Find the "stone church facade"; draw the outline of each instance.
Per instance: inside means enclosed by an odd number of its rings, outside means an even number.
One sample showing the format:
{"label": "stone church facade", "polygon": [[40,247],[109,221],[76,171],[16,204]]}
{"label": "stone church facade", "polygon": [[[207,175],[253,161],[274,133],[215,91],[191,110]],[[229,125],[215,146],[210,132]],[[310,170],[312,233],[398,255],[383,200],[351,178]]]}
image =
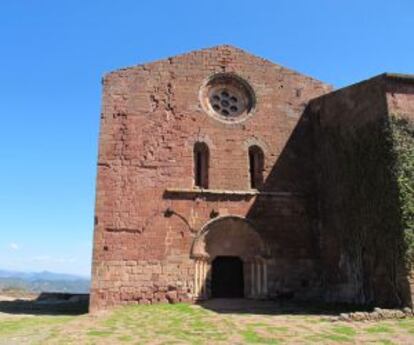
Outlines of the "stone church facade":
{"label": "stone church facade", "polygon": [[[219,46],[151,63],[118,70],[104,76],[98,164],[91,298],[91,311],[126,303],[192,302],[215,297],[236,297],[258,299],[286,298],[394,306],[411,304],[410,275],[400,259],[387,261],[384,252],[393,253],[401,237],[398,211],[390,224],[380,224],[382,210],[390,207],[374,199],[366,201],[358,191],[367,187],[362,182],[365,170],[369,171],[375,188],[383,190],[391,205],[399,198],[391,176],[382,184],[376,177],[386,163],[378,161],[371,170],[364,169],[351,173],[346,159],[350,156],[362,161],[360,139],[375,133],[375,124],[384,123],[393,114],[414,121],[414,78],[398,75],[382,75],[350,87],[335,91],[326,84],[230,46]],[[364,239],[357,238],[356,253],[348,250],[350,233],[364,234]],[[385,243],[377,241],[378,236],[390,233],[390,229],[396,229]],[[351,147],[349,152],[342,152],[341,147]],[[360,219],[356,224],[349,221],[355,218]]]}

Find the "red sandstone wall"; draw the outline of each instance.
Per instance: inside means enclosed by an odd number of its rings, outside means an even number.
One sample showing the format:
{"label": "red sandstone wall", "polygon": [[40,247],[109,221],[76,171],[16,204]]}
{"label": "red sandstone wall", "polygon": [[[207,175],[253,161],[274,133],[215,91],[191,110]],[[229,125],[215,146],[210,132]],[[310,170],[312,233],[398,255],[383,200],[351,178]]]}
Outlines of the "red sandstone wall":
{"label": "red sandstone wall", "polygon": [[[387,82],[385,88],[389,114],[398,118],[403,118],[408,120],[414,122],[414,79],[412,76],[400,75],[389,75],[387,78]],[[406,277],[408,273],[401,269],[399,280],[398,279],[400,289],[405,292],[401,294],[404,296],[404,304],[408,305],[412,305],[414,300],[414,271],[411,271],[409,275],[408,284]]]}
{"label": "red sandstone wall", "polygon": [[393,113],[414,115],[413,98],[407,87],[383,75],[337,91],[311,102],[310,108],[316,125],[317,147],[317,166],[320,228],[322,268],[325,279],[325,300],[396,307],[406,304],[407,274],[401,271],[402,267],[398,257],[402,236],[400,222],[398,187],[390,168],[393,164],[392,149],[386,135],[388,116]]}
{"label": "red sandstone wall", "polygon": [[[317,81],[228,46],[198,51],[161,61],[120,70],[106,75],[103,81],[103,100],[99,148],[91,303],[91,311],[121,303],[150,303],[173,298],[187,300],[193,298],[194,263],[188,255],[196,232],[209,220],[213,210],[221,216],[234,215],[246,217],[255,222],[258,231],[271,248],[272,257],[269,269],[269,293],[301,290],[304,297],[318,281],[314,231],[315,203],[312,198],[314,181],[312,175],[312,134],[308,119],[301,116],[308,101],[327,92],[329,87]],[[239,124],[225,124],[206,114],[199,103],[199,90],[206,78],[217,72],[233,72],[248,81],[255,91],[256,105],[253,116]],[[265,190],[299,193],[297,196],[230,197],[181,194],[172,196],[166,195],[166,188],[193,189],[193,145],[198,140],[206,142],[210,149],[210,188],[222,190],[248,190],[249,186],[247,148],[255,142],[265,151]],[[168,208],[180,216],[165,217],[164,212]]]}
{"label": "red sandstone wall", "polygon": [[386,93],[386,97],[389,110],[389,113],[397,116],[404,117],[414,122],[414,79],[412,76],[396,75],[390,75],[387,79],[387,83],[385,87]]}

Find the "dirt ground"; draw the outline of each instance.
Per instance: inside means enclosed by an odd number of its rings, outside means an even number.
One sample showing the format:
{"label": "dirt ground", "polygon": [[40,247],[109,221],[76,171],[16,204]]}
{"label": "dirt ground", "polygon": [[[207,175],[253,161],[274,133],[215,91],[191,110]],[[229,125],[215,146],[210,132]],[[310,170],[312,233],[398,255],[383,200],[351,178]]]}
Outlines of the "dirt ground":
{"label": "dirt ground", "polygon": [[338,314],[338,310],[326,310],[315,307],[293,305],[270,302],[263,302],[240,300],[212,300],[200,305],[177,304],[173,305],[136,305],[121,307],[95,315],[91,315],[80,312],[76,315],[67,315],[61,311],[48,314],[47,304],[44,310],[38,309],[14,310],[1,307],[4,300],[0,304],[0,344],[10,345],[17,344],[175,344],[335,344],[414,344],[414,318],[373,322],[332,322],[330,316]]}

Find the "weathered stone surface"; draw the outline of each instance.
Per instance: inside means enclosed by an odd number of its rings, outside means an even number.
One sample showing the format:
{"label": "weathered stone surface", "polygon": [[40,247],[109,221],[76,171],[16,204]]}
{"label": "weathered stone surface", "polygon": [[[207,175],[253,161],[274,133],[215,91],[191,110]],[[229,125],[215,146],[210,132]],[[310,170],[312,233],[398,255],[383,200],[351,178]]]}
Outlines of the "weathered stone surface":
{"label": "weathered stone surface", "polygon": [[[410,304],[410,288],[405,288],[406,273],[399,268],[399,286],[390,286],[386,273],[392,270],[382,262],[382,253],[388,250],[376,242],[377,234],[385,233],[374,228],[375,210],[366,203],[368,216],[357,224],[373,232],[365,240],[373,245],[356,271],[361,274],[356,281],[352,275],[354,262],[343,249],[345,240],[337,234],[351,228],[345,221],[355,214],[353,205],[360,205],[362,199],[350,192],[357,181],[346,175],[347,167],[334,144],[326,134],[331,128],[338,129],[352,146],[360,127],[388,116],[391,108],[409,117],[414,115],[413,89],[385,76],[333,93],[328,85],[229,46],[219,46],[147,64],[119,70],[106,75],[103,80],[103,99],[100,134],[96,200],[91,305],[91,312],[123,303],[163,303],[188,302],[210,297],[212,293],[212,263],[216,256],[239,256],[243,262],[244,296],[255,298],[280,298],[309,299],[383,305]],[[254,92],[250,114],[243,115],[242,120],[226,121],[219,116],[211,116],[203,98],[203,88],[214,74],[240,77]],[[206,143],[209,151],[208,189],[195,188],[193,148],[197,142]],[[260,147],[264,154],[263,182],[259,190],[251,189],[249,149],[253,145]],[[378,188],[385,186],[374,179]],[[396,195],[388,192],[390,201]]]}
{"label": "weathered stone surface", "polygon": [[400,199],[398,184],[395,175],[395,157],[389,135],[389,121],[393,116],[414,120],[414,78],[391,75],[381,75],[368,80],[342,89],[312,101],[308,108],[309,116],[314,119],[314,128],[317,139],[315,143],[316,156],[315,167],[317,174],[319,213],[319,239],[321,254],[322,274],[326,283],[325,296],[327,301],[359,304],[374,304],[383,307],[400,307],[412,304],[411,289],[408,270],[403,261],[403,253]]}
{"label": "weathered stone surface", "polygon": [[408,317],[412,317],[413,315],[412,309],[408,308],[405,308],[401,310],[397,309],[386,309],[376,308],[371,312],[360,312],[342,313],[337,317],[331,317],[331,321],[376,321],[390,319],[400,319]]}

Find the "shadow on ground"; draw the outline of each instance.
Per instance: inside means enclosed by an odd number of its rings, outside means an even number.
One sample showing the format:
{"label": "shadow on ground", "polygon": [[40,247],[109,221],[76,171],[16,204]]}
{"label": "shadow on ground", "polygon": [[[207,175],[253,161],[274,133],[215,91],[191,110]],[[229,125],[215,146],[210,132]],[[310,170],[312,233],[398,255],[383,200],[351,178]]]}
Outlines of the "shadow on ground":
{"label": "shadow on ground", "polygon": [[[284,300],[261,300],[239,299],[223,299],[217,298],[204,301],[198,303],[202,308],[213,311],[220,314],[244,314],[267,315],[320,315],[333,316],[345,313],[359,311],[372,311],[372,308],[368,307],[345,304],[330,304],[303,302]],[[46,315],[79,315],[88,313],[89,299],[89,294],[69,294],[43,293],[34,299],[26,299],[0,300],[0,313],[19,314]]]}
{"label": "shadow on ground", "polygon": [[346,304],[330,304],[303,302],[284,300],[260,300],[238,299],[210,299],[197,304],[201,306],[201,307],[218,313],[227,314],[246,314],[269,315],[321,315],[334,316],[343,313],[359,311],[371,311],[373,308]]}
{"label": "shadow on ground", "polygon": [[80,315],[88,312],[89,300],[89,294],[50,293],[41,293],[37,298],[31,299],[20,299],[0,300],[0,313],[19,314],[48,315]]}

